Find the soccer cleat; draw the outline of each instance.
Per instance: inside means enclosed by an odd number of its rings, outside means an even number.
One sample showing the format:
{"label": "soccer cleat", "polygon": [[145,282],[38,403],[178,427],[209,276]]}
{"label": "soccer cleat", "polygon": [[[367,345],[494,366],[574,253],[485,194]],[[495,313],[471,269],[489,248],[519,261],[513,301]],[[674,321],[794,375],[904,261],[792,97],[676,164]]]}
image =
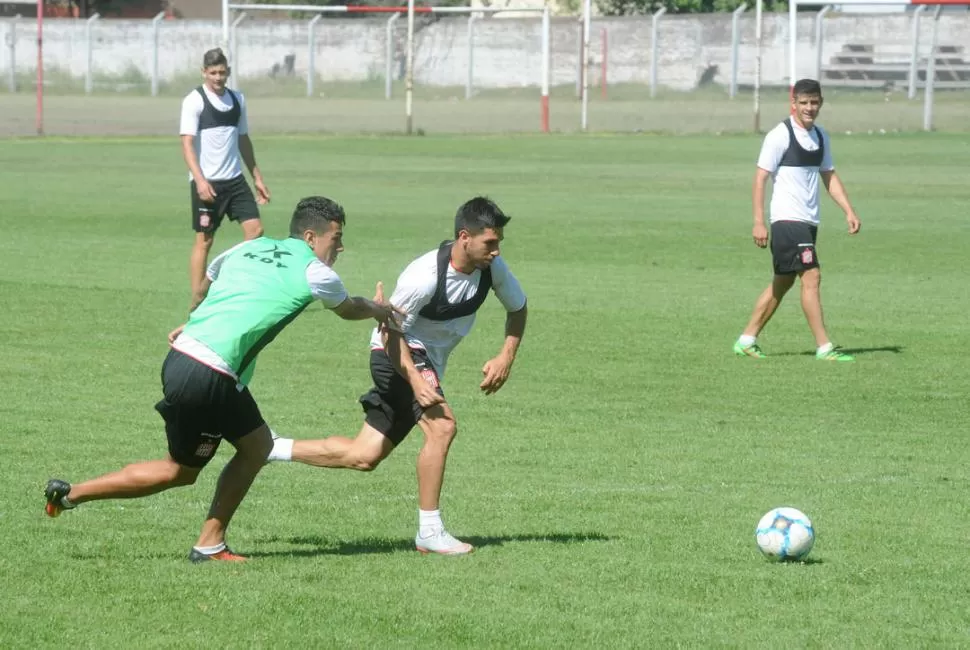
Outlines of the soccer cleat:
{"label": "soccer cleat", "polygon": [[193,563],[199,563],[209,561],[218,561],[241,562],[245,561],[249,558],[234,553],[227,547],[217,553],[209,554],[203,553],[193,548],[189,555],[189,560]]}
{"label": "soccer cleat", "polygon": [[746,346],[743,346],[740,342],[736,342],[733,349],[735,354],[742,357],[746,356],[758,358],[766,358],[766,356],[756,342]]}
{"label": "soccer cleat", "polygon": [[63,500],[71,491],[71,484],[65,481],[57,479],[50,479],[45,489],[46,504],[45,509],[46,514],[50,517],[58,517],[64,510],[73,509],[74,505],[68,506],[64,505]]}
{"label": "soccer cleat", "polygon": [[468,554],[474,551],[474,547],[455,538],[443,529],[434,532],[431,536],[423,537],[420,533],[416,536],[415,541],[416,550],[423,554],[460,555]]}
{"label": "soccer cleat", "polygon": [[826,361],[851,362],[855,361],[854,357],[837,347],[835,347],[823,354],[816,353],[816,359]]}

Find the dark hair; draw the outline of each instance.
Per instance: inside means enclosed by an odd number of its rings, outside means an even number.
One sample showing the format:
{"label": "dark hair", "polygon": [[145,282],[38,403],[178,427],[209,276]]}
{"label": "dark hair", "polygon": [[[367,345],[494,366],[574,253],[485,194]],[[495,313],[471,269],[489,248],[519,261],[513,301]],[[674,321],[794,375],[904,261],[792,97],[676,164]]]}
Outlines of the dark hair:
{"label": "dark hair", "polygon": [[818,95],[820,98],[822,94],[821,85],[817,80],[807,78],[799,80],[794,84],[792,92],[792,99],[800,95]]}
{"label": "dark hair", "polygon": [[290,236],[300,238],[306,230],[321,232],[329,228],[329,223],[335,221],[341,224],[345,223],[345,213],[343,208],[333,200],[320,196],[313,196],[301,199],[295,209],[290,222]]}
{"label": "dark hair", "polygon": [[494,202],[484,197],[475,197],[459,207],[455,219],[455,236],[457,237],[461,230],[465,230],[472,234],[478,234],[488,227],[494,229],[504,227],[510,220]]}
{"label": "dark hair", "polygon": [[222,65],[228,66],[228,60],[221,48],[214,48],[205,52],[203,56],[203,69],[208,68],[213,66]]}

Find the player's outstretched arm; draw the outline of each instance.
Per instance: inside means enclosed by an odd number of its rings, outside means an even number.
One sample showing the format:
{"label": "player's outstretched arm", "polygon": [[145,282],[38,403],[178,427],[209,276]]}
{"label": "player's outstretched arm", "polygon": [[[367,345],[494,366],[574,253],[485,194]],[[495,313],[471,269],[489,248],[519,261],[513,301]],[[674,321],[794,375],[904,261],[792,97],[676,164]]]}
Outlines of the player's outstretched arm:
{"label": "player's outstretched arm", "polygon": [[480,389],[488,395],[495,393],[504,385],[508,378],[524,334],[527,320],[527,306],[523,306],[520,310],[508,313],[505,328],[505,340],[501,351],[497,356],[485,363],[482,370],[484,376]]}
{"label": "player's outstretched arm", "polygon": [[353,296],[346,299],[332,310],[344,320],[362,320],[373,318],[383,325],[397,318],[398,310],[388,303],[381,304],[372,300],[359,296]]}
{"label": "player's outstretched arm", "polygon": [[846,217],[849,233],[851,235],[858,233],[861,228],[861,223],[852,206],[844,186],[835,170],[821,171],[821,176],[827,190],[832,198],[843,211]]}

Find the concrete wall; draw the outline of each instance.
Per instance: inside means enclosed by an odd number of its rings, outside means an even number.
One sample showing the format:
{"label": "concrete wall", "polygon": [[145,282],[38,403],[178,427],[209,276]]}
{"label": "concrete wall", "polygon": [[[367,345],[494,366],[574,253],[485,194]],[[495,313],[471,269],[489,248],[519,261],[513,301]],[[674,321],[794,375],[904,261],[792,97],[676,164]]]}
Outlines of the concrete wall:
{"label": "concrete wall", "polygon": [[[695,87],[702,72],[712,64],[720,68],[714,82],[726,84],[730,76],[731,20],[730,14],[663,16],[659,36],[659,84],[684,91]],[[540,73],[540,24],[538,18],[490,19],[475,23],[475,83],[477,87],[512,87],[538,85]],[[316,60],[319,79],[357,81],[384,79],[385,19],[344,20],[325,17],[317,27]],[[273,66],[293,54],[297,76],[305,75],[308,60],[307,23],[246,21],[240,25],[234,70],[244,91],[266,79]],[[610,82],[648,83],[651,54],[650,17],[594,19],[592,32],[593,84],[598,76],[602,28],[608,31]],[[421,84],[463,86],[467,76],[467,18],[454,18],[423,25],[416,39],[416,79]],[[96,75],[122,75],[131,68],[150,76],[154,35],[149,21],[104,20],[92,28],[93,65]],[[213,21],[162,21],[159,35],[160,77],[164,80],[197,73],[203,50],[220,44],[221,24]],[[893,45],[904,55],[911,37],[910,16],[896,13],[876,15],[830,15],[825,19],[824,55],[826,60],[849,41]],[[84,21],[52,20],[45,22],[44,41],[45,66],[83,78],[88,64]],[[575,84],[578,64],[579,26],[575,18],[553,19],[552,48],[552,84]],[[764,85],[787,85],[787,15],[765,15],[762,66]],[[34,22],[23,18],[17,23],[1,21],[0,71],[10,69],[10,42],[15,46],[16,71],[27,74],[36,66],[36,35]],[[739,83],[752,84],[755,70],[754,17],[750,11],[740,21]],[[799,77],[815,74],[814,16],[801,15],[798,26]],[[943,15],[939,28],[939,43],[963,45],[970,59],[970,15],[962,14]],[[404,18],[398,20],[395,71],[403,71]],[[922,22],[924,47],[929,40],[932,21],[927,15]],[[0,87],[5,87],[6,72],[0,73]]]}

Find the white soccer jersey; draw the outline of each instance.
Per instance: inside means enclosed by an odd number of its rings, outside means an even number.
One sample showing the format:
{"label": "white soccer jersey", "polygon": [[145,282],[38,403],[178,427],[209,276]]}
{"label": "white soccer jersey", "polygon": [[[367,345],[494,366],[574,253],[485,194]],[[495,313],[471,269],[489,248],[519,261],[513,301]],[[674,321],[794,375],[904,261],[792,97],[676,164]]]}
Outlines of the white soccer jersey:
{"label": "white soccer jersey", "polygon": [[[199,131],[199,123],[204,107],[203,98],[195,88],[183,99],[180,124],[180,135],[194,135],[195,150],[204,178],[209,181],[221,181],[231,179],[243,174],[243,166],[238,144],[238,136],[248,134],[248,125],[245,100],[241,92],[232,91],[239,100],[240,106],[240,115],[237,127],[219,126]],[[215,110],[222,112],[229,112],[234,106],[232,95],[228,90],[221,96],[214,93],[203,85],[203,90]]]}
{"label": "white soccer jersey", "polygon": [[[409,347],[425,350],[440,377],[444,376],[448,358],[452,351],[471,330],[476,318],[476,313],[442,322],[421,317],[418,312],[432,300],[437,287],[437,266],[438,248],[418,258],[406,267],[399,277],[389,302],[408,313],[401,328]],[[508,312],[520,311],[526,305],[526,297],[518,281],[509,269],[503,258],[499,256],[491,262],[492,290]],[[478,268],[470,274],[463,273],[448,264],[445,290],[447,301],[452,304],[468,300],[477,293],[481,272]],[[379,331],[376,327],[372,332],[371,349],[383,349],[383,342]]]}
{"label": "white soccer jersey", "polygon": [[819,198],[820,192],[820,171],[832,171],[834,167],[829,136],[820,126],[808,132],[791,119],[792,128],[798,143],[807,151],[817,151],[819,147],[819,134],[823,138],[824,146],[823,159],[820,167],[796,167],[779,165],[790,144],[789,132],[784,122],[780,123],[765,136],[757,166],[772,174],[773,184],[771,196],[769,222],[784,221],[802,221],[817,225],[820,220]]}

